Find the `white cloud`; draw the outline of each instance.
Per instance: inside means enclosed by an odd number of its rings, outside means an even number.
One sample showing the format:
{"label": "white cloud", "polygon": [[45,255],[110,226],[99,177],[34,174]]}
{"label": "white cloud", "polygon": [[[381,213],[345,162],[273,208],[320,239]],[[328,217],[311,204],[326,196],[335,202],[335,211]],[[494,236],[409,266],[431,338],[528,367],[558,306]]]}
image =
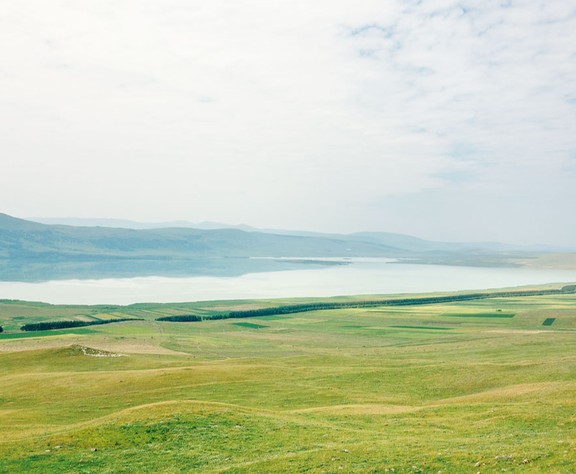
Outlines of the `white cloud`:
{"label": "white cloud", "polygon": [[[576,152],[575,88],[576,17],[568,2],[439,1],[275,1],[249,0],[232,2],[104,0],[36,2],[8,2],[0,30],[3,58],[0,68],[0,104],[6,112],[0,120],[4,134],[0,195],[6,211],[21,215],[103,215],[151,220],[173,219],[243,221],[254,225],[338,230],[415,228],[406,222],[401,205],[390,215],[387,195],[411,207],[413,198],[431,192],[523,195],[527,182],[546,193],[571,184],[571,168]],[[486,201],[486,216],[506,209]]]}

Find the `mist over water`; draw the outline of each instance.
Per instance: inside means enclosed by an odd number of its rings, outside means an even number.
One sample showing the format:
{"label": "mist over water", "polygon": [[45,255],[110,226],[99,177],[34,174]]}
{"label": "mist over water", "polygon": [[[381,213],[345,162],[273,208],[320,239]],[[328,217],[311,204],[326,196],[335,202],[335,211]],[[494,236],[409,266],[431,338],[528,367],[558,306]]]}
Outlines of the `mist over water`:
{"label": "mist over water", "polygon": [[333,265],[320,268],[308,265],[303,269],[276,271],[264,271],[233,276],[145,276],[122,278],[52,280],[43,282],[0,282],[0,298],[40,301],[56,304],[128,304],[140,302],[178,302],[207,300],[294,297],[318,297],[361,294],[381,294],[471,290],[509,287],[536,284],[571,282],[576,281],[576,271],[515,268],[488,268],[390,263],[388,259],[350,259],[347,265]]}

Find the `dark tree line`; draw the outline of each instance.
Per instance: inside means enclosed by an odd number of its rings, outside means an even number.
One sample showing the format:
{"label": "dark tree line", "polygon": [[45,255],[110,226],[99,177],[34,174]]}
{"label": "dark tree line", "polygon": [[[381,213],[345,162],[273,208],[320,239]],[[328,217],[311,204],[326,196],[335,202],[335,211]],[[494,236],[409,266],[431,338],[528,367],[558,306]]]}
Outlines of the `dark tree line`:
{"label": "dark tree line", "polygon": [[498,298],[532,296],[572,293],[576,292],[576,285],[567,285],[561,289],[539,290],[527,290],[500,292],[463,294],[414,298],[387,299],[377,300],[369,300],[350,302],[316,302],[238,311],[230,311],[205,317],[198,315],[179,315],[160,317],[156,321],[185,322],[196,322],[205,320],[213,320],[258,317],[324,310],[348,308],[359,308],[385,306],[396,306],[423,305],[456,302],[492,298]]}
{"label": "dark tree line", "polygon": [[[173,316],[168,316],[157,318],[156,319],[157,321],[180,322],[196,322],[201,321],[204,319],[200,316],[196,315],[175,315]],[[215,318],[210,318],[213,319]]]}
{"label": "dark tree line", "polygon": [[87,326],[108,324],[127,321],[133,321],[142,320],[142,318],[119,318],[121,319],[107,320],[81,321],[76,320],[68,321],[57,321],[34,323],[24,325],[20,329],[23,331],[36,331],[60,329],[83,327]]}

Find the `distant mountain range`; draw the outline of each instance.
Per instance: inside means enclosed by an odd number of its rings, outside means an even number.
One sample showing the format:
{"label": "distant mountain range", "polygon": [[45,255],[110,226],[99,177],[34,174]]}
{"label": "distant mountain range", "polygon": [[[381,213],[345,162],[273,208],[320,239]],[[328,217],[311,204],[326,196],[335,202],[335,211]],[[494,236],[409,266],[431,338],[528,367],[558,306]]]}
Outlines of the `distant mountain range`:
{"label": "distant mountain range", "polygon": [[92,227],[106,227],[132,229],[149,229],[172,228],[191,228],[205,230],[230,229],[234,229],[246,231],[259,231],[261,230],[247,225],[240,224],[238,225],[231,225],[214,222],[205,221],[197,223],[186,221],[169,221],[153,223],[148,223],[124,219],[94,218],[79,218],[75,217],[65,218],[53,218],[31,217],[26,220],[51,225],[62,225]]}
{"label": "distant mountain range", "polygon": [[0,259],[45,259],[132,258],[186,258],[209,257],[267,257],[398,256],[404,254],[402,250],[388,245],[384,242],[368,241],[345,237],[270,234],[263,232],[249,232],[237,229],[216,229],[210,230],[180,227],[168,228],[138,229],[60,225],[48,225],[0,214]]}
{"label": "distant mountain range", "polygon": [[543,252],[564,252],[576,249],[564,248],[547,245],[528,245],[524,246],[498,242],[441,242],[427,240],[404,234],[381,232],[361,232],[349,234],[333,234],[304,231],[258,228],[243,224],[233,225],[215,222],[205,221],[197,223],[186,221],[172,221],[148,223],[124,219],[90,218],[71,218],[28,218],[29,221],[51,225],[61,225],[81,227],[103,227],[142,230],[174,228],[190,228],[200,230],[215,230],[232,229],[244,231],[278,235],[287,235],[305,237],[316,237],[342,240],[361,241],[393,247],[398,250],[413,252],[481,250],[500,251]]}
{"label": "distant mountain range", "polygon": [[[0,281],[37,281],[66,278],[94,278],[157,275],[175,276],[198,275],[234,276],[252,272],[282,270],[338,263],[317,260],[321,257],[389,257],[413,263],[476,266],[501,266],[518,265],[542,253],[567,250],[548,247],[525,247],[496,243],[455,243],[430,241],[407,235],[387,233],[328,234],[280,230],[266,230],[243,226],[230,226],[214,223],[193,224],[185,222],[147,224],[121,220],[97,219],[46,219],[50,224],[21,219],[0,213]],[[253,259],[249,257],[267,257],[268,259]],[[292,260],[278,259],[292,256]]]}

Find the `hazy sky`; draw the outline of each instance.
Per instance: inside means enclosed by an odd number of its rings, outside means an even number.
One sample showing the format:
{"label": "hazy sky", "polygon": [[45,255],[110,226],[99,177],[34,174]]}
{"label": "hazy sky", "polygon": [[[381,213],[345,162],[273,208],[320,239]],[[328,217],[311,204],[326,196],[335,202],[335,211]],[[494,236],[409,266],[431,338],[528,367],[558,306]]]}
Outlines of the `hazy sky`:
{"label": "hazy sky", "polygon": [[0,211],[18,216],[65,216],[126,218],[143,221],[208,220],[268,227],[345,232],[376,230],[409,233],[433,239],[575,244],[576,235],[576,4],[569,0],[421,0],[288,0],[3,0],[0,12],[0,154]]}

